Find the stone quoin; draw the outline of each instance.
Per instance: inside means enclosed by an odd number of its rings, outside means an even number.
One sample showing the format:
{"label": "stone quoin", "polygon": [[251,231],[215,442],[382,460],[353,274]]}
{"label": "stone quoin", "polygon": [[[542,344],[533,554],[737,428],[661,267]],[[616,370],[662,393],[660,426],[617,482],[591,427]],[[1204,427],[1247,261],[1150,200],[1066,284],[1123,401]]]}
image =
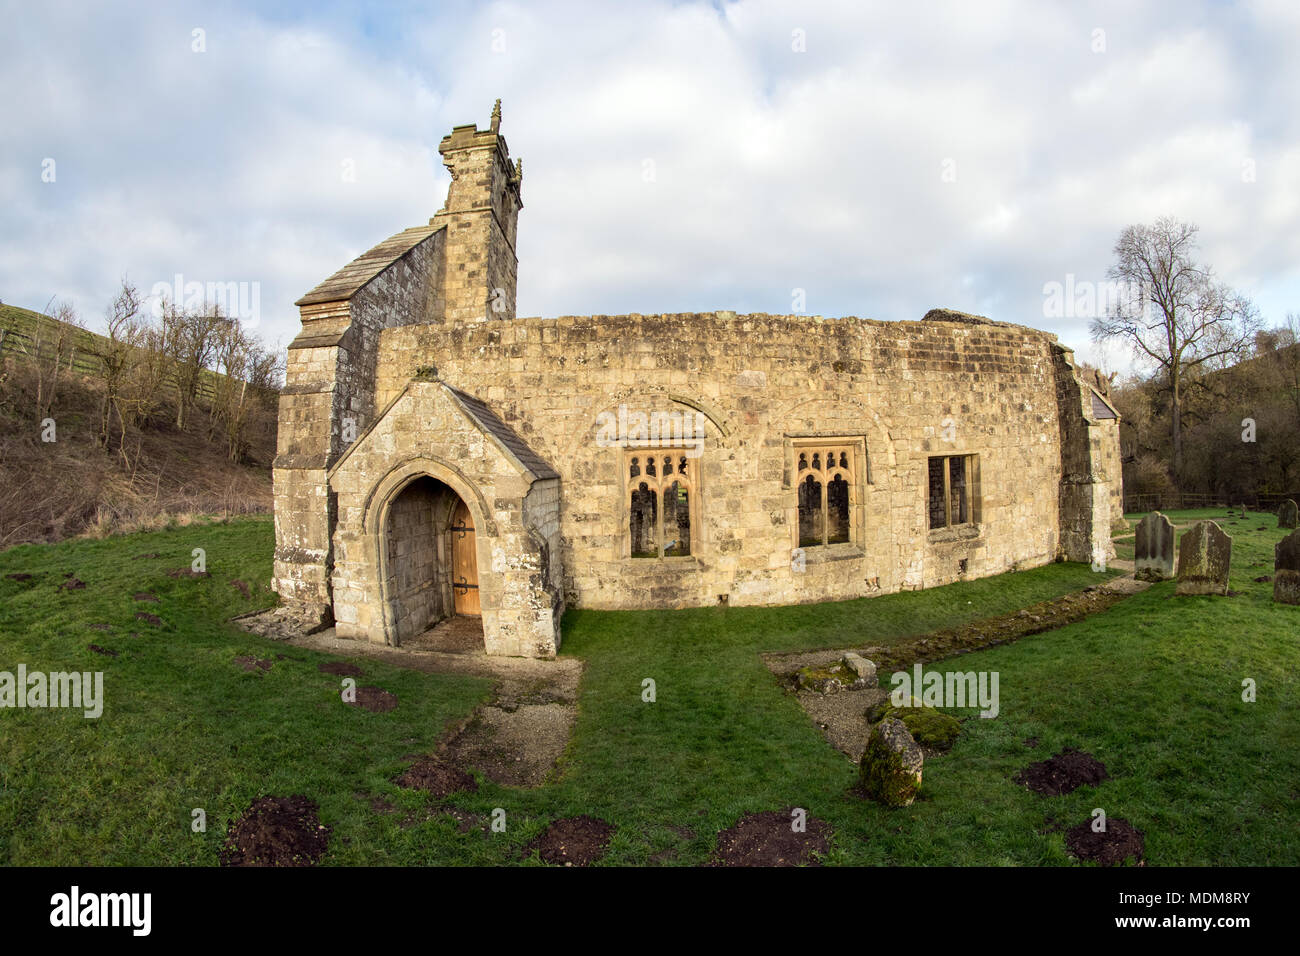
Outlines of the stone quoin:
{"label": "stone quoin", "polygon": [[451,179],[445,204],[430,220],[385,240],[298,299],[303,330],[289,346],[275,465],[275,585],[283,604],[309,627],[333,623],[339,636],[397,645],[453,614],[481,615],[487,653],[552,658],[559,647],[565,608],[629,609],[809,603],[936,586],[1060,560],[1088,562],[1114,554],[1110,528],[1122,520],[1118,415],[1099,381],[1076,368],[1072,353],[1047,332],[937,308],[917,322],[722,312],[516,318],[516,227],[522,203],[522,162],[511,162],[497,101],[488,130],[459,125],[439,145]]}

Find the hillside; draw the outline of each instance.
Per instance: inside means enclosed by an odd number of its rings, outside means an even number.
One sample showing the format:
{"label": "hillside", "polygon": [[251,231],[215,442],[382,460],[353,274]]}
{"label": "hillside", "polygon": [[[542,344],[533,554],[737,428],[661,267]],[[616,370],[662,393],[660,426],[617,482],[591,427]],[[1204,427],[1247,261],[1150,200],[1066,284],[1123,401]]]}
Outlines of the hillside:
{"label": "hillside", "polygon": [[199,380],[198,403],[183,429],[176,428],[174,398],[165,391],[156,409],[126,434],[126,451],[116,430],[105,448],[98,439],[104,390],[98,357],[109,340],[73,325],[65,328],[72,351],[65,356],[65,370],[48,417],[56,423],[52,442],[38,415],[39,364],[50,360],[36,358],[32,344],[41,328],[46,339],[61,324],[49,316],[7,305],[0,306],[0,482],[0,549],[24,542],[54,541],[73,536],[159,526],[197,513],[240,514],[271,510],[271,469],[275,438],[275,394],[258,395],[248,437],[248,449],[239,463],[231,461],[221,432],[210,435],[212,387],[223,377],[206,370]]}

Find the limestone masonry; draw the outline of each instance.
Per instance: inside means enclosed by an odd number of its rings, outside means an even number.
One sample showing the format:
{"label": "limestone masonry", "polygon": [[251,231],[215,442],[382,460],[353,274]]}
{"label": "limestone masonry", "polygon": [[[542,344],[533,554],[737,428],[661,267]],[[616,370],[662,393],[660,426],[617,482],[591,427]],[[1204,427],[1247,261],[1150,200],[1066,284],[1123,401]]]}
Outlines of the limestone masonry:
{"label": "limestone masonry", "polygon": [[275,583],[284,605],[310,625],[335,624],[338,635],[397,645],[452,614],[481,614],[488,653],[552,657],[560,645],[563,610],[811,603],[934,586],[1058,560],[1102,562],[1112,554],[1111,525],[1122,521],[1117,414],[1094,379],[1085,378],[1053,334],[941,309],[909,322],[732,313],[516,318],[516,226],[521,200],[522,164],[510,161],[497,104],[488,130],[457,126],[439,147],[452,179],[445,205],[426,225],[404,230],[368,252],[299,299],[303,332],[290,344],[274,474],[276,536]]}

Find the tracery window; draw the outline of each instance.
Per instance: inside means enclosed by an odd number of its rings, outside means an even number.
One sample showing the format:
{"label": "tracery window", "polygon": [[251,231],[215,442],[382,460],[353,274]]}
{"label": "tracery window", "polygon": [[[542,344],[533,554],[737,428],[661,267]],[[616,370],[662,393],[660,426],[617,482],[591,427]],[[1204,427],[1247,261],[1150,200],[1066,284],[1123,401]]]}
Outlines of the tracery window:
{"label": "tracery window", "polygon": [[798,497],[798,545],[803,548],[851,542],[852,538],[852,508],[855,497],[855,446],[828,443],[802,445],[795,448]]}
{"label": "tracery window", "polygon": [[629,495],[629,515],[628,524],[631,558],[665,558],[689,556],[693,553],[693,517],[697,508],[697,469],[700,461],[683,450],[649,448],[627,454],[626,461]]}

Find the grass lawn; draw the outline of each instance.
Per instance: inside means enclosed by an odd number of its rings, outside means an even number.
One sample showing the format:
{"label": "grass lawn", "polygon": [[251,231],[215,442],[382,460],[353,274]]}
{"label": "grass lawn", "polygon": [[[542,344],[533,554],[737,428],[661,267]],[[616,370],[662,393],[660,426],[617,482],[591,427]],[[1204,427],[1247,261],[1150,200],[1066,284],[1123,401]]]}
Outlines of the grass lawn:
{"label": "grass lawn", "polygon": [[[257,519],[49,547],[24,547],[0,554],[0,669],[103,669],[108,703],[99,721],[60,711],[0,711],[0,858],[16,863],[213,863],[227,822],[257,796],[303,793],[317,799],[332,834],[327,863],[537,863],[523,847],[554,818],[580,814],[602,817],[617,826],[606,864],[702,864],[712,854],[717,832],[747,812],[798,806],[831,824],[835,836],[827,862],[843,864],[1069,864],[1061,834],[1049,827],[1083,822],[1095,806],[1144,830],[1150,864],[1300,864],[1300,692],[1300,608],[1272,605],[1271,585],[1251,580],[1271,572],[1276,519],[1254,516],[1224,528],[1235,538],[1231,598],[1176,598],[1173,583],[1160,584],[1074,625],[932,667],[1000,673],[1000,716],[987,720],[970,716],[952,753],[927,761],[921,798],[906,810],[886,810],[848,793],[856,768],[832,747],[762,665],[758,653],[880,644],[1026,606],[1103,580],[1086,565],[1062,564],[929,590],[814,606],[568,613],[562,652],[585,660],[577,724],[558,779],[534,791],[516,790],[481,780],[480,791],[451,799],[464,812],[507,811],[506,833],[462,832],[427,799],[390,784],[406,754],[428,751],[448,723],[469,713],[488,691],[486,681],[394,670],[364,660],[365,680],[398,693],[401,705],[388,715],[354,710],[338,702],[338,680],[315,671],[323,656],[241,634],[223,620],[272,601],[263,584],[247,601],[228,582],[270,579],[271,523]],[[1015,771],[1066,746],[1088,750],[1106,764],[1113,779],[1063,797],[1041,798],[1011,782]],[[170,579],[165,570],[188,565],[193,547],[206,548],[211,579]],[[238,670],[234,656],[289,654],[264,675]],[[190,833],[193,807],[208,809],[208,833]],[[68,570],[87,583],[83,591],[54,590]],[[160,630],[132,618],[141,607],[164,618]],[[385,815],[369,809],[371,797],[385,796],[399,811]],[[1257,682],[1258,702],[1241,701],[1244,678]],[[86,650],[91,641],[122,653],[114,660]],[[133,592],[157,593],[160,605],[135,604]],[[1223,511],[1171,513],[1176,524]],[[656,681],[656,702],[641,701],[645,678]],[[20,570],[45,577],[21,584],[4,577]]]}
{"label": "grass lawn", "polygon": [[[317,672],[321,655],[241,633],[225,622],[231,615],[274,603],[268,588],[273,532],[268,517],[98,540],[14,548],[0,555],[0,669],[103,671],[106,703],[100,719],[86,719],[81,710],[0,710],[0,861],[15,864],[215,864],[227,824],[259,796],[307,793],[320,803],[322,818],[335,829],[339,859],[380,863],[409,859],[408,830],[396,834],[353,793],[394,793],[394,803],[411,797],[385,780],[404,765],[403,755],[428,749],[448,722],[469,712],[490,690],[487,680],[404,671],[365,661],[366,682],[396,692],[401,705],[388,715],[373,714],[341,703],[339,678]],[[195,547],[205,549],[209,579],[170,578],[166,571],[190,567]],[[274,660],[270,672],[246,672],[233,663],[240,654]],[[67,571],[86,584],[83,590],[59,590]],[[191,831],[195,807],[206,812],[207,832]],[[164,621],[161,627],[135,618],[136,612],[152,613]],[[115,659],[88,650],[91,643],[119,652]],[[252,586],[249,600],[230,582],[236,578]],[[132,600],[138,591],[155,594],[159,603]],[[37,576],[22,584],[5,576],[20,572]]]}

